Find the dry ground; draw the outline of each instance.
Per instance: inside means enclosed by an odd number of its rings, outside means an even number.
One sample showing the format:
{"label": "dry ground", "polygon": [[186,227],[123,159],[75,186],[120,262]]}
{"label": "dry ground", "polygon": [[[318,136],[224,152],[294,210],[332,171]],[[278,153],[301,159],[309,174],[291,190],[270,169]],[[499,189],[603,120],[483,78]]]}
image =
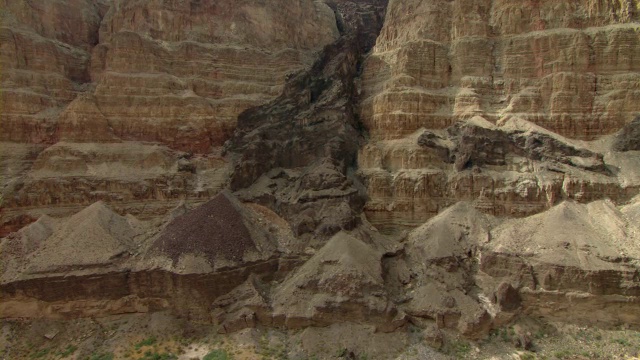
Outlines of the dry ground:
{"label": "dry ground", "polygon": [[191,324],[163,313],[149,315],[126,315],[107,318],[64,321],[45,320],[31,321],[3,321],[0,336],[1,359],[42,359],[108,360],[115,359],[152,360],[183,360],[204,359],[208,360],[317,359],[507,359],[519,360],[546,359],[640,359],[640,332],[623,328],[606,330],[559,324],[552,324],[530,319],[520,323],[530,332],[534,346],[533,351],[523,351],[514,345],[515,332],[512,327],[494,331],[489,338],[479,342],[472,342],[445,334],[445,346],[437,352],[425,344],[422,330],[411,326],[395,334],[376,333],[367,326],[353,325],[289,332],[261,329],[249,329],[230,335],[219,335],[214,326]]}

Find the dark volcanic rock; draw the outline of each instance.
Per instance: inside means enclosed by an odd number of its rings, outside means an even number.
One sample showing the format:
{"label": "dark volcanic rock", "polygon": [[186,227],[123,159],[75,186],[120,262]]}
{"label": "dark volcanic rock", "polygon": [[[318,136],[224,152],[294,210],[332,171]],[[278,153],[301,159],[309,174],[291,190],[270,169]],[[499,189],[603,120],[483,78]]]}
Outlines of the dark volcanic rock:
{"label": "dark volcanic rock", "polygon": [[237,162],[229,185],[243,200],[254,201],[270,207],[290,222],[299,234],[315,231],[317,235],[330,236],[343,229],[353,229],[364,204],[364,195],[356,178],[351,175],[361,140],[359,119],[356,115],[357,97],[356,79],[359,75],[362,57],[374,45],[375,37],[382,25],[385,1],[358,2],[340,1],[331,4],[342,26],[343,36],[333,44],[327,46],[309,71],[291,75],[281,96],[269,104],[249,109],[240,115],[234,136],[225,146],[226,153],[236,153]]}
{"label": "dark volcanic rock", "polygon": [[625,151],[640,150],[640,114],[630,123],[623,128],[616,136],[615,141],[613,145],[613,150],[623,152],[621,151]]}
{"label": "dark volcanic rock", "polygon": [[[540,161],[564,164],[603,174],[610,175],[609,171],[605,165],[601,155],[584,148],[579,148],[548,133],[534,129],[529,131],[509,129],[505,130],[486,121],[482,122],[472,120],[467,122],[461,121],[448,128],[444,137],[428,130],[421,134],[417,141],[420,146],[432,149],[446,162],[453,163],[456,170],[460,171],[477,166],[501,166],[506,164],[507,155],[514,155]],[[633,137],[631,130],[629,138]]]}
{"label": "dark volcanic rock", "polygon": [[228,192],[223,191],[213,199],[203,205],[176,218],[168,224],[163,232],[154,243],[152,250],[165,254],[172,259],[175,264],[182,254],[204,254],[212,264],[219,257],[235,261],[242,261],[245,253],[249,250],[256,248],[251,235],[244,222],[243,217],[233,200]]}
{"label": "dark volcanic rock", "polygon": [[521,305],[521,298],[518,290],[514,288],[511,284],[504,282],[501,283],[496,291],[496,301],[503,311],[513,311],[518,309]]}

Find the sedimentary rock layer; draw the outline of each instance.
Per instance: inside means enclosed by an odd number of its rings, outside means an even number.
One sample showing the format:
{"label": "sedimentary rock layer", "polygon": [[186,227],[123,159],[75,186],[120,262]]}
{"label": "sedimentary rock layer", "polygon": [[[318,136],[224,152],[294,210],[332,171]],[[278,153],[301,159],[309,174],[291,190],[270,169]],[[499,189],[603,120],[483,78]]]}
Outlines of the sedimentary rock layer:
{"label": "sedimentary rock layer", "polygon": [[420,128],[444,128],[458,118],[480,115],[494,121],[506,115],[516,115],[562,135],[573,138],[590,139],[615,131],[632,119],[638,111],[639,84],[638,50],[640,41],[637,2],[577,1],[533,1],[524,3],[515,1],[429,1],[397,0],[389,5],[386,21],[373,53],[366,62],[363,78],[363,91],[367,100],[363,102],[363,120],[374,138],[393,139],[405,136]]}
{"label": "sedimentary rock layer", "polygon": [[360,167],[367,181],[371,199],[365,210],[380,226],[418,223],[459,199],[484,201],[486,196],[493,214],[529,214],[547,207],[542,203],[575,196],[571,188],[590,199],[608,196],[614,198],[627,191],[608,179],[594,179],[583,174],[550,174],[541,179],[538,165],[519,162],[508,168],[474,174],[457,174],[434,158],[432,153],[416,147],[415,138],[424,129],[446,129],[456,122],[479,116],[492,123],[515,116],[570,139],[591,140],[616,132],[631,121],[640,110],[640,71],[638,59],[640,46],[639,3],[635,1],[614,2],[606,1],[427,1],[397,0],[389,4],[385,24],[371,55],[366,60],[362,77],[361,118],[370,135],[370,141],[360,152]]}
{"label": "sedimentary rock layer", "polygon": [[[52,213],[71,207],[76,210],[97,200],[131,203],[118,208],[143,208],[142,200],[159,204],[142,211],[165,212],[181,198],[213,196],[226,180],[226,161],[220,158],[218,148],[228,139],[235,128],[237,115],[247,108],[268,102],[280,94],[287,75],[309,66],[315,59],[316,53],[339,36],[334,10],[321,1],[208,1],[190,2],[57,0],[44,2],[3,0],[0,32],[2,51],[0,135],[3,160],[12,175],[6,177],[3,165],[3,227],[11,231],[28,221],[27,212],[34,210]],[[143,169],[138,176],[132,167],[124,177],[120,163]],[[200,178],[206,173],[216,173],[214,182]],[[59,142],[65,142],[47,150],[34,159],[43,148]],[[196,162],[185,165],[194,153]],[[14,157],[11,148],[22,148]],[[175,178],[173,168],[183,173]],[[153,145],[163,148],[157,153]]]}
{"label": "sedimentary rock layer", "polygon": [[[0,242],[3,265],[0,308],[4,318],[23,317],[68,318],[169,310],[190,320],[218,324],[223,333],[260,325],[296,329],[312,326],[326,326],[347,321],[374,325],[380,331],[394,331],[408,322],[423,328],[450,329],[470,338],[482,338],[493,328],[500,327],[522,315],[587,325],[640,327],[640,318],[636,309],[640,300],[638,228],[639,199],[620,209],[610,201],[598,201],[585,205],[569,200],[543,213],[522,219],[502,220],[478,211],[470,203],[460,202],[409,233],[404,242],[383,239],[363,226],[351,232],[340,232],[316,249],[297,250],[290,226],[271,212],[268,230],[262,222],[268,211],[240,203],[229,193],[223,193],[207,204],[159,225],[141,222],[131,216],[121,217],[99,202],[68,219],[56,220],[45,217]],[[215,232],[203,233],[196,229],[221,227],[238,222],[245,224],[244,252],[237,252],[237,238],[222,239]],[[182,244],[171,240],[176,227],[188,220],[201,240]],[[223,247],[213,258],[208,250]]]}
{"label": "sedimentary rock layer", "polygon": [[385,8],[383,1],[363,1],[358,3],[346,2],[334,5],[341,24],[342,35],[337,41],[325,47],[311,68],[294,75],[286,84],[282,95],[270,103],[247,110],[238,117],[238,127],[224,150],[236,160],[229,184],[244,200],[258,202],[271,208],[292,223],[297,235],[311,234],[318,238],[326,238],[343,229],[350,230],[357,225],[363,202],[362,187],[353,175],[358,146],[361,141],[360,126],[356,113],[358,97],[355,84],[363,56],[373,45],[374,36],[380,29]]}
{"label": "sedimentary rock layer", "polygon": [[[162,4],[150,1],[137,2],[113,1],[98,3],[86,1],[55,1],[32,8],[27,1],[13,1],[3,7],[3,95],[4,103],[2,140],[27,142],[64,140],[86,142],[129,140],[157,141],[179,149],[203,152],[224,142],[235,127],[235,117],[244,109],[264,102],[279,94],[286,74],[309,64],[315,51],[334,40],[338,33],[333,12],[324,3],[307,1],[293,3],[284,1],[259,4],[251,2],[217,2]],[[301,26],[296,25],[300,18],[307,19]],[[295,25],[295,36],[290,35]]]}

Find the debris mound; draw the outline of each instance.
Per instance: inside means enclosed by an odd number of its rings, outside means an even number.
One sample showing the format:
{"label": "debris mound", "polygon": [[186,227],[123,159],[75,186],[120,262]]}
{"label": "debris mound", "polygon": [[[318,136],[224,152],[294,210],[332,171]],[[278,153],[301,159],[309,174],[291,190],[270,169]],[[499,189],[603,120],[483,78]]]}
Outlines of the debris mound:
{"label": "debris mound", "polygon": [[274,290],[273,301],[274,318],[283,320],[287,328],[300,328],[311,325],[325,326],[335,322],[342,322],[346,321],[359,322],[366,320],[375,323],[384,324],[386,328],[392,328],[402,322],[402,318],[394,319],[398,311],[387,299],[382,276],[381,258],[382,254],[345,232],[339,232],[308,261],[294,272]]}
{"label": "debris mound", "polygon": [[99,201],[82,210],[64,222],[62,226],[45,240],[30,261],[28,272],[33,273],[69,270],[73,268],[83,268],[91,266],[112,264],[117,259],[127,254],[133,246],[133,239],[140,232],[127,218],[114,212],[104,203]]}
{"label": "debris mound", "polygon": [[212,263],[219,257],[229,260],[240,262],[249,250],[256,249],[251,234],[243,219],[242,206],[229,192],[223,191],[210,201],[195,209],[177,217],[167,225],[165,229],[156,240],[151,250],[162,253],[172,259],[174,266],[182,254],[202,254]]}

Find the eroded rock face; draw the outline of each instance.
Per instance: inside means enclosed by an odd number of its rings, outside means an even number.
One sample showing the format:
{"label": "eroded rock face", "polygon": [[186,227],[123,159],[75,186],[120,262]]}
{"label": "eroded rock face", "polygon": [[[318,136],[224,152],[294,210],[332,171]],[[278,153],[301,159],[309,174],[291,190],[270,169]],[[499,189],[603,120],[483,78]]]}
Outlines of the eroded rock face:
{"label": "eroded rock face", "polygon": [[[77,210],[97,200],[114,201],[119,210],[132,212],[142,200],[159,204],[149,215],[166,212],[182,197],[214,196],[227,180],[226,163],[217,150],[233,133],[238,114],[247,108],[268,102],[281,94],[286,75],[307,67],[314,62],[316,52],[339,37],[334,11],[326,3],[308,0],[298,2],[282,1],[257,2],[217,1],[184,2],[58,0],[35,4],[28,0],[2,2],[2,76],[1,81],[3,108],[0,120],[0,141],[50,145],[57,142],[113,145],[92,147],[88,162],[86,151],[59,154],[65,159],[43,155],[36,163],[49,168],[58,167],[58,174],[50,172],[48,177],[31,176],[40,169],[26,166],[3,183],[3,216],[3,229],[14,230],[26,221],[19,220],[30,208],[52,214],[70,206]],[[190,172],[179,176],[160,174],[150,179],[147,170],[147,151],[132,149],[143,146],[139,141],[159,145],[170,164],[195,155]],[[106,171],[91,172],[92,165],[100,166],[103,160],[106,168],[119,167],[119,163],[144,163],[142,180]],[[68,167],[63,161],[90,168],[83,175],[67,176]],[[27,160],[19,156],[8,158],[9,168],[34,161],[32,152]],[[2,154],[17,145],[2,143]]]}
{"label": "eroded rock face", "polygon": [[[485,337],[491,329],[503,326],[519,316],[542,317],[549,320],[608,327],[621,325],[640,327],[637,307],[640,300],[640,252],[637,223],[638,199],[619,209],[610,201],[597,201],[586,205],[568,201],[540,214],[521,219],[499,219],[476,210],[471,203],[459,202],[408,234],[405,242],[389,244],[364,228],[336,234],[317,250],[298,251],[288,222],[256,205],[241,204],[231,193],[221,193],[216,199],[163,224],[141,222],[131,216],[121,217],[99,202],[71,217],[60,221],[45,217],[0,242],[3,265],[0,307],[3,317],[40,317],[67,318],[169,310],[192,321],[217,323],[223,333],[259,326],[271,326],[292,329],[347,323],[369,324],[382,332],[393,332],[409,322],[433,332],[435,344],[441,331],[454,331],[474,340]],[[245,247],[239,247],[237,237],[221,238],[215,230],[239,222],[245,225]],[[174,228],[189,221],[199,240],[180,243]],[[269,214],[269,230],[259,223]],[[525,335],[520,337],[520,346],[529,346]]]}
{"label": "eroded rock face", "polygon": [[[638,324],[638,312],[632,309],[638,305],[640,286],[637,237],[639,233],[636,224],[625,213],[634,213],[633,207],[618,209],[609,201],[598,201],[585,205],[568,200],[543,213],[522,219],[501,220],[478,212],[471,204],[462,202],[449,208],[409,234],[404,250],[386,260],[388,287],[401,305],[398,309],[407,313],[413,323],[444,328],[454,329],[468,337],[483,337],[490,328],[503,326],[518,315],[542,316],[549,319],[601,326],[616,326],[620,324]],[[525,338],[520,346],[526,346]]]}
{"label": "eroded rock face", "polygon": [[632,122],[627,125],[616,135],[615,140],[613,147],[614,151],[640,151],[640,116],[637,116]]}
{"label": "eroded rock face", "polygon": [[19,228],[45,214],[56,216],[65,216],[76,212],[96,201],[105,201],[120,213],[131,213],[146,219],[154,217],[163,216],[185,198],[194,203],[202,203],[219,192],[226,181],[229,171],[228,162],[217,153],[200,156],[172,150],[164,146],[127,142],[108,144],[58,142],[54,145],[47,147],[5,142],[0,144],[3,173],[3,185],[2,223],[0,233],[4,235]]}
{"label": "eroded rock face", "polygon": [[394,320],[398,312],[396,308],[387,298],[382,276],[381,253],[359,240],[342,232],[337,234],[311,258],[282,282],[273,292],[273,313],[275,318],[289,328],[297,329],[312,326],[325,326],[338,322],[367,322],[383,326],[384,330],[393,330],[405,323],[400,319]]}
{"label": "eroded rock face", "polygon": [[631,120],[638,111],[638,65],[634,60],[638,55],[638,18],[636,1],[620,3],[591,1],[538,1],[525,4],[514,1],[428,1],[401,0],[390,3],[386,22],[373,53],[365,67],[363,90],[368,98],[363,103],[363,119],[375,138],[394,139],[410,134],[421,127],[442,128],[452,124],[458,117],[481,115],[493,121],[507,114],[517,115],[552,131],[571,138],[590,139],[616,131]]}
{"label": "eroded rock face", "polygon": [[[591,199],[609,197],[618,192],[606,178],[594,180],[587,174],[550,174],[541,180],[529,160],[499,169],[497,174],[453,174],[432,152],[415,148],[415,138],[422,128],[435,131],[447,128],[459,121],[479,116],[494,124],[516,117],[569,139],[592,140],[604,135],[616,133],[639,113],[639,69],[637,63],[639,45],[638,2],[562,1],[430,1],[398,0],[389,4],[385,23],[372,54],[365,60],[362,83],[361,119],[370,133],[370,141],[359,153],[359,165],[368,185],[370,200],[365,209],[375,225],[392,228],[409,224],[418,224],[458,200],[478,200],[494,214],[527,215],[548,208],[544,199],[573,198],[571,191],[558,197],[561,183],[567,182]],[[490,162],[515,154],[496,153],[492,143],[484,143],[482,149],[468,148],[466,152],[481,151]],[[457,168],[464,167],[467,161],[458,158]],[[518,189],[526,189],[526,196]]]}
{"label": "eroded rock face", "polygon": [[[640,3],[633,1],[467,1],[368,0],[286,1],[106,1],[57,0],[35,5],[27,1],[2,2],[3,104],[0,139],[2,198],[0,257],[2,261],[0,316],[69,318],[169,310],[189,320],[218,324],[222,333],[264,325],[292,329],[358,323],[386,333],[396,331],[409,322],[426,330],[424,337],[437,348],[445,344],[444,334],[453,331],[475,340],[523,315],[599,326],[640,325],[639,228],[640,153],[638,147],[638,77]],[[413,226],[407,236],[385,236],[379,232]],[[532,346],[524,331],[518,335],[519,347]]]}
{"label": "eroded rock face", "polygon": [[[181,2],[171,5],[148,1],[142,2],[114,1],[100,26],[100,43],[92,52],[91,78],[97,85],[92,98],[80,98],[68,118],[62,115],[61,137],[81,141],[93,141],[91,137],[79,137],[75,128],[94,124],[93,109],[97,107],[106,119],[113,137],[130,140],[157,141],[176,149],[202,153],[208,151],[210,147],[222,145],[229,137],[234,128],[237,115],[246,108],[266,102],[279,94],[286,74],[308,65],[312,60],[310,55],[335,39],[338,33],[332,11],[321,2],[303,1],[294,3],[282,1],[264,3],[246,2]],[[295,19],[309,19],[299,26]],[[289,36],[294,25],[296,36]]]}
{"label": "eroded rock face", "polygon": [[613,151],[610,140],[587,142],[573,140],[556,134],[520,118],[511,117],[494,124],[477,115],[465,121],[461,121],[444,130],[421,130],[404,139],[377,142],[372,140],[359,151],[359,171],[365,181],[369,198],[364,210],[375,226],[392,231],[421,223],[459,200],[472,201],[477,208],[497,216],[526,216],[545,210],[566,199],[587,202],[607,197],[622,204],[637,194],[640,184],[638,176],[639,157],[637,151],[621,152]]}
{"label": "eroded rock face", "polygon": [[364,198],[359,180],[353,175],[358,146],[362,140],[359,130],[360,125],[356,115],[358,96],[355,83],[364,53],[373,45],[373,35],[382,25],[384,1],[362,1],[333,4],[340,19],[343,34],[340,39],[325,48],[310,70],[293,76],[286,84],[283,94],[271,103],[247,110],[238,117],[238,126],[233,137],[226,146],[226,151],[237,159],[230,183],[232,189],[237,190],[242,199],[259,202],[277,211],[293,224],[297,235],[309,233],[326,238],[341,230],[352,230],[357,224]]}
{"label": "eroded rock face", "polygon": [[[565,202],[544,213],[520,220],[508,220],[491,231],[491,241],[485,246],[480,261],[480,272],[494,278],[485,284],[501,279],[519,288],[524,312],[545,314],[551,318],[565,320],[569,316],[575,316],[578,323],[580,318],[585,318],[584,323],[598,324],[609,326],[628,322],[635,323],[639,313],[631,308],[637,307],[640,293],[640,279],[638,275],[638,234],[637,224],[631,221],[609,201],[597,201],[587,205]],[[563,307],[551,310],[553,301],[571,302],[571,309]],[[606,310],[619,307],[619,311]]]}
{"label": "eroded rock face", "polygon": [[92,47],[98,42],[98,31],[102,17],[106,11],[108,1],[97,1],[79,0],[38,2],[5,0],[0,3],[2,8],[1,51],[2,71],[1,80],[3,106],[0,124],[0,140],[21,142],[50,144],[56,141],[57,121],[60,113],[78,94],[86,89],[84,85],[90,81],[89,68]]}
{"label": "eroded rock face", "polygon": [[[286,74],[312,63],[310,55],[339,36],[333,13],[325,3],[308,1],[292,3],[284,1],[259,4],[252,2],[180,2],[171,5],[152,1],[135,2],[119,1],[56,1],[30,8],[27,1],[13,1],[3,6],[3,30],[7,41],[3,41],[3,99],[7,106],[3,112],[3,140],[30,142],[64,140],[86,142],[125,140],[158,141],[175,149],[204,152],[223,143],[234,129],[236,116],[244,109],[265,102],[279,94]],[[294,19],[308,19],[300,27]],[[289,35],[295,24],[296,36]],[[92,87],[79,87],[92,82]],[[76,96],[86,91],[87,96]]]}

